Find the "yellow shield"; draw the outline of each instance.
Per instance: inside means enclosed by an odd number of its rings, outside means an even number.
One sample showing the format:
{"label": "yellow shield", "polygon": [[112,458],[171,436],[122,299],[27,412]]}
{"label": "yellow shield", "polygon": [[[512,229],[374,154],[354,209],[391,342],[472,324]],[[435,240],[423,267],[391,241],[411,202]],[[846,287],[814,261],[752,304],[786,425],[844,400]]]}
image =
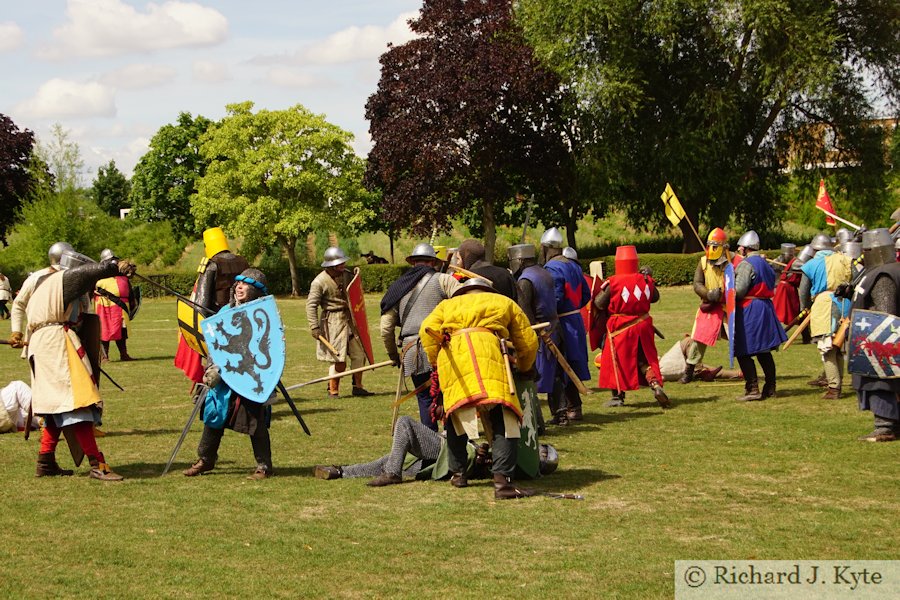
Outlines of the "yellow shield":
{"label": "yellow shield", "polygon": [[179,299],[177,302],[177,319],[179,329],[185,341],[189,347],[205,358],[208,354],[205,340],[200,327],[204,317],[193,307],[187,303]]}

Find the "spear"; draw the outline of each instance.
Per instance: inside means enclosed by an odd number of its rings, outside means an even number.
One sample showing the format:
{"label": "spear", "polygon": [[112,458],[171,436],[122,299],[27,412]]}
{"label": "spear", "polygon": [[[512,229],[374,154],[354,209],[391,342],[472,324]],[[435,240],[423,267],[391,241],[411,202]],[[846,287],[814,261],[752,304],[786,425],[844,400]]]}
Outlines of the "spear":
{"label": "spear", "polygon": [[293,385],[284,389],[288,391],[306,386],[331,380],[383,367],[393,365],[393,361],[389,360],[371,365],[367,365],[359,368],[341,372],[336,374],[322,377],[309,381]]}

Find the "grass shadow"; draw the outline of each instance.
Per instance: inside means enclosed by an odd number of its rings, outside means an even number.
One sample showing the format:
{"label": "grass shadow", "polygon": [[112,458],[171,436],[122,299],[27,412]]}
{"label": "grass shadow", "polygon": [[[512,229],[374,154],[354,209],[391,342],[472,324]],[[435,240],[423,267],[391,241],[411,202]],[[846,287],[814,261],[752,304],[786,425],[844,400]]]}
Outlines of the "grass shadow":
{"label": "grass shadow", "polygon": [[176,435],[181,433],[182,429],[167,428],[169,429],[156,429],[148,430],[144,429],[106,430],[102,438],[120,437],[137,435],[142,436],[167,435]]}

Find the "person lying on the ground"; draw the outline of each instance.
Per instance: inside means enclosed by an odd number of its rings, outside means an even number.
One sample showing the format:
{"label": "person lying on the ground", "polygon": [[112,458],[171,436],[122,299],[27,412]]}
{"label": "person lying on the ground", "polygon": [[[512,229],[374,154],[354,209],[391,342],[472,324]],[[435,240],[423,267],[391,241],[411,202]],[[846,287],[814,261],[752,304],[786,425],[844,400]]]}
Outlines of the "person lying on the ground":
{"label": "person lying on the ground", "polygon": [[[0,390],[0,397],[4,410],[0,410],[0,433],[16,432],[25,430],[25,424],[28,420],[31,406],[31,389],[25,382],[16,380],[11,382]],[[39,418],[31,416],[31,429],[36,430],[40,428]]]}

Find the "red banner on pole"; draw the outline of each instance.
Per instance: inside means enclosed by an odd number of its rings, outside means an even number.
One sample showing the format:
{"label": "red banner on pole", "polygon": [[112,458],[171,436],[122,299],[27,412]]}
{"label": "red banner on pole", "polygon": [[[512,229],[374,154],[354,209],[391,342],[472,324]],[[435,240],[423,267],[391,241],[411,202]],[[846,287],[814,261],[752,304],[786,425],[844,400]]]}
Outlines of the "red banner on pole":
{"label": "red banner on pole", "polygon": [[[816,207],[829,213],[836,214],[829,196],[826,189],[824,179],[821,179],[816,203]],[[826,224],[832,226],[836,225],[836,220],[826,213]]]}
{"label": "red banner on pole", "polygon": [[347,288],[347,293],[351,316],[354,326],[354,332],[359,338],[367,357],[369,364],[374,364],[374,358],[371,339],[369,332],[365,307],[365,299],[361,283],[360,272],[358,267],[354,269],[354,276]]}

